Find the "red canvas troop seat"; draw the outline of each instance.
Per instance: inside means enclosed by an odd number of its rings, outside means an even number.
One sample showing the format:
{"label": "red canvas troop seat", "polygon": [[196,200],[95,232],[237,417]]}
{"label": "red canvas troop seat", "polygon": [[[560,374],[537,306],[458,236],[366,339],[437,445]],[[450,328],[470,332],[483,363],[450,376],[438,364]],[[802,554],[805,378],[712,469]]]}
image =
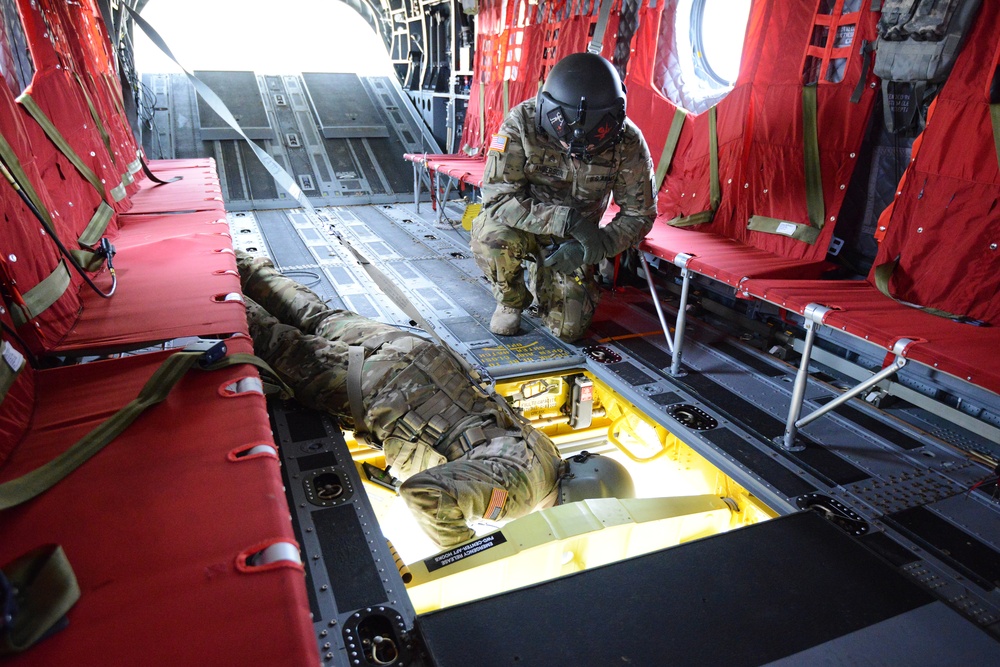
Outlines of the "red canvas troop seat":
{"label": "red canvas troop seat", "polygon": [[743,289],[751,295],[800,314],[813,302],[831,309],[822,319],[822,324],[868,341],[890,351],[900,339],[909,339],[913,341],[902,353],[904,357],[1000,394],[1000,370],[993,361],[994,351],[1000,347],[1000,328],[958,322],[926,313],[887,298],[867,281],[797,281],[751,280],[743,284]]}
{"label": "red canvas troop seat", "polygon": [[[470,156],[462,154],[404,154],[404,159],[413,162],[414,178],[414,203],[418,213],[421,187],[420,168],[427,169],[432,208],[438,211],[438,223],[443,215],[443,206],[450,196],[454,181],[458,181],[460,189],[468,185],[481,189],[486,161],[485,156]],[[442,207],[438,209],[434,180],[434,172],[450,177],[441,196]]]}
{"label": "red canvas troop seat", "polygon": [[661,217],[656,222],[652,230],[640,244],[639,249],[673,263],[679,254],[690,255],[692,259],[688,263],[688,269],[738,288],[748,278],[817,278],[829,267],[826,262],[794,259],[742,244],[735,240],[708,232],[700,232],[668,226]]}
{"label": "red canvas troop seat", "polygon": [[[238,457],[255,445],[274,445],[262,394],[228,390],[239,379],[258,376],[255,368],[239,365],[213,371],[189,370],[163,402],[147,409],[123,434],[45,493],[21,505],[0,512],[0,566],[44,544],[61,545],[75,573],[82,595],[69,614],[69,626],[20,655],[6,657],[6,664],[145,665],[244,664],[290,665],[319,664],[301,566],[285,559],[260,567],[247,566],[246,557],[275,542],[295,543],[276,456],[267,452]],[[40,371],[25,367],[0,410],[0,431],[10,410],[30,410],[31,423],[0,471],[0,484],[48,462],[135,397],[145,382],[171,353],[156,353]],[[253,351],[248,338],[228,340],[229,353]]]}
{"label": "red canvas troop seat", "polygon": [[132,206],[127,213],[131,215],[169,212],[174,211],[224,211],[223,197],[214,159],[207,158],[195,160],[157,160],[149,163],[150,170],[159,180],[168,181],[178,176],[181,180],[160,184],[144,177],[137,179],[139,189],[131,198]]}

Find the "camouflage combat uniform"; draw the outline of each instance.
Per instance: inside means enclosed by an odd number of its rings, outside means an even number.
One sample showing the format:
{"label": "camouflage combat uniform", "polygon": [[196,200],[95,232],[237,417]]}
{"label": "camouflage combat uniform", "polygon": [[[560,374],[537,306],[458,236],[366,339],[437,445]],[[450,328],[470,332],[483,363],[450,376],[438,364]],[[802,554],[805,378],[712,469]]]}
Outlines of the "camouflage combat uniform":
{"label": "camouflage combat uniform", "polygon": [[[498,131],[487,159],[482,190],[485,206],[473,223],[471,248],[499,303],[522,310],[531,304],[534,293],[542,319],[554,334],[570,342],[583,336],[590,324],[598,297],[593,266],[584,266],[570,274],[562,274],[542,265],[546,248],[568,240],[568,229],[574,210],[589,224],[598,225],[607,207],[612,193],[621,210],[601,231],[605,257],[611,258],[640,241],[650,230],[657,211],[653,192],[652,163],[646,143],[637,127],[626,119],[623,140],[593,157],[589,162],[568,156],[565,149],[535,126],[535,99],[530,99],[513,108]],[[532,291],[526,287],[522,263],[527,262]]]}
{"label": "camouflage combat uniform", "polygon": [[[278,273],[269,260],[238,253],[238,262],[255,352],[270,364],[295,393],[297,400],[308,407],[329,412],[371,445],[382,448],[394,475],[405,480],[399,491],[425,531],[443,548],[473,537],[466,520],[517,518],[554,499],[562,463],[554,444],[547,436],[515,421],[511,414],[482,392],[443,348],[425,339],[347,311],[330,309],[315,293]],[[359,377],[361,424],[356,423],[351,407],[350,348],[360,346],[362,358]]]}

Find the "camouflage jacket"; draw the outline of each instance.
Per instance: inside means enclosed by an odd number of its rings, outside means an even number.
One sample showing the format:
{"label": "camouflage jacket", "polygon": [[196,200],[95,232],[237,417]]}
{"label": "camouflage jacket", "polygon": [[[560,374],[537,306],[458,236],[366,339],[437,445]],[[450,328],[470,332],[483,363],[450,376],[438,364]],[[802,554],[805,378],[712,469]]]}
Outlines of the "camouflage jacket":
{"label": "camouflage jacket", "polygon": [[493,147],[489,150],[482,189],[484,202],[483,214],[530,233],[566,238],[571,209],[575,209],[585,220],[598,225],[612,195],[620,210],[604,230],[605,256],[611,257],[639,242],[651,229],[656,213],[656,205],[653,189],[653,168],[647,145],[638,128],[627,119],[622,141],[596,155],[589,163],[567,155],[565,150],[535,126],[535,99],[529,99],[512,109],[498,131],[494,145],[504,144],[503,151]]}

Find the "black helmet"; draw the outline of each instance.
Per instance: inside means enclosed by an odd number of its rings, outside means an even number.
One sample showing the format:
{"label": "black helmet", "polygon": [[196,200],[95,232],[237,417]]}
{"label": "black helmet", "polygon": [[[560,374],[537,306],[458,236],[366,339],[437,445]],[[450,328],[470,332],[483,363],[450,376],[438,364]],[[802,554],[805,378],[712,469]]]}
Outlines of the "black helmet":
{"label": "black helmet", "polygon": [[544,132],[567,148],[569,154],[579,157],[588,157],[618,142],[622,136],[626,115],[625,89],[616,70],[609,61],[599,55],[588,53],[577,53],[567,56],[555,64],[538,94],[536,102],[536,125],[539,131]]}
{"label": "black helmet", "polygon": [[614,459],[585,451],[567,460],[568,468],[560,480],[558,504],[564,504],[581,500],[597,498],[630,498],[635,496],[633,480],[625,467]]}

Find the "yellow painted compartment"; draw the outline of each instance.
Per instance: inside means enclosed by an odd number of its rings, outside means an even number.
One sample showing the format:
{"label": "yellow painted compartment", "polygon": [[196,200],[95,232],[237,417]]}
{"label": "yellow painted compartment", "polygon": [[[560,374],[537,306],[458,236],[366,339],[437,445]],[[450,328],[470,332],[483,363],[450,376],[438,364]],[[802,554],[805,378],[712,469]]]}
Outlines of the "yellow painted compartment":
{"label": "yellow painted compartment", "polygon": [[[776,513],[697,452],[598,379],[583,370],[498,381],[495,390],[556,443],[566,457],[586,449],[620,461],[631,473],[637,493],[634,499],[595,499],[544,509],[503,525],[482,521],[475,525],[477,537],[464,544],[441,553],[420,530],[400,498],[385,489],[366,482],[365,486],[386,537],[393,543],[412,578],[406,586],[418,614],[509,590],[690,541],[774,517]],[[578,376],[593,382],[592,422],[588,428],[570,428],[569,408],[574,380]],[[357,466],[365,461],[384,466],[381,452],[351,444]]]}

